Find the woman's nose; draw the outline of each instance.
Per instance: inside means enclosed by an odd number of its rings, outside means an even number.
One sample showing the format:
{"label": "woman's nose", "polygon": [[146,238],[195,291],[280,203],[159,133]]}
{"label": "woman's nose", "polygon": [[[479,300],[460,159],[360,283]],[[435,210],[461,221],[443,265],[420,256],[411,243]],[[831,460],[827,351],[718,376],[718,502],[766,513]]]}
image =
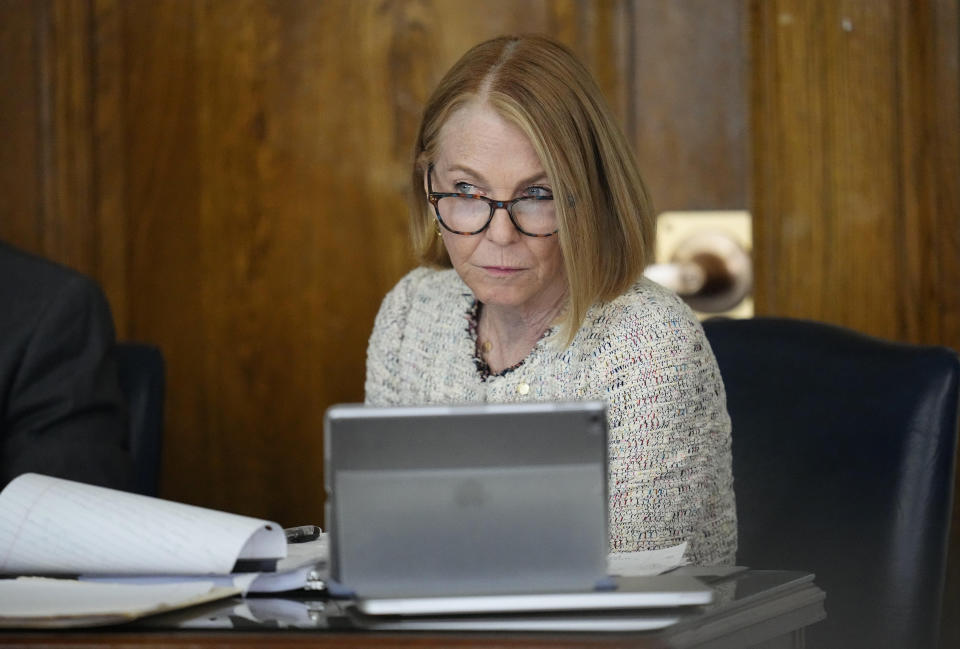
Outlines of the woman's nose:
{"label": "woman's nose", "polygon": [[500,245],[505,245],[513,242],[520,234],[516,229],[505,207],[499,207],[495,209],[492,221],[486,231],[488,239]]}

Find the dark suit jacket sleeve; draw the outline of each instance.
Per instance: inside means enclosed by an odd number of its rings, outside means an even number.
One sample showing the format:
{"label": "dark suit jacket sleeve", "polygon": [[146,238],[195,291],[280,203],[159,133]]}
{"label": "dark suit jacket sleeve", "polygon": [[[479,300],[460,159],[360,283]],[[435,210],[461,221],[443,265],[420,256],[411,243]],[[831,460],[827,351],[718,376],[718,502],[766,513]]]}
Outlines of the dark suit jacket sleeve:
{"label": "dark suit jacket sleeve", "polygon": [[22,324],[32,328],[18,354],[17,365],[12,374],[2,428],[2,453],[0,465],[0,486],[23,472],[36,472],[101,485],[125,489],[131,485],[132,466],[127,446],[127,418],[112,351],[114,343],[114,328],[108,304],[98,286],[83,276],[71,275],[33,315],[33,322]]}

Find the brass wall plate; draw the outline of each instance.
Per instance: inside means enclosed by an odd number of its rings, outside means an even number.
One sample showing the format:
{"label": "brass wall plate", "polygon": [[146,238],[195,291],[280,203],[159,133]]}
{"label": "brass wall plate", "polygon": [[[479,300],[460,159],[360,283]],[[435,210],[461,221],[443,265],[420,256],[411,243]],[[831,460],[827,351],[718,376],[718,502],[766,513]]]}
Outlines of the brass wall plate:
{"label": "brass wall plate", "polygon": [[[660,213],[657,218],[657,231],[655,247],[655,262],[659,264],[677,263],[686,259],[690,253],[691,245],[696,245],[696,241],[702,241],[726,239],[743,250],[749,258],[752,266],[752,228],[750,212],[745,211],[673,211]],[[755,315],[752,294],[752,268],[746,268],[750,278],[750,286],[745,287],[746,295],[736,305],[719,312],[702,312],[694,308],[699,318],[718,316],[741,318],[749,318]]]}

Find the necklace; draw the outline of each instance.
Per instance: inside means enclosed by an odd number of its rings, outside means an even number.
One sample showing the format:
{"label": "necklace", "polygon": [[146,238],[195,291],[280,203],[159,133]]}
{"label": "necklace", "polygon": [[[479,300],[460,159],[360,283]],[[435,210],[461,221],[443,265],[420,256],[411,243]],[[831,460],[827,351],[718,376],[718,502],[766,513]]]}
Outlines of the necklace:
{"label": "necklace", "polygon": [[[481,381],[486,382],[491,376],[505,376],[524,364],[526,357],[515,364],[505,368],[496,373],[492,372],[484,356],[495,347],[491,340],[481,341],[479,334],[479,317],[482,310],[482,303],[474,299],[467,313],[467,332],[474,340],[474,361]],[[551,327],[543,332],[539,339],[541,340],[553,331]]]}

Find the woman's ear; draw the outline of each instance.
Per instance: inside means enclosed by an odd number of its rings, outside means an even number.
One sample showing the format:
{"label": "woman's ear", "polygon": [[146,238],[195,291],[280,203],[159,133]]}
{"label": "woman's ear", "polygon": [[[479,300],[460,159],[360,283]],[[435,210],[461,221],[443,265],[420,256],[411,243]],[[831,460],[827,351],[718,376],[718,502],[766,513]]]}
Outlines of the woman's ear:
{"label": "woman's ear", "polygon": [[423,181],[424,195],[429,195],[431,183],[430,178],[433,168],[433,163],[428,163],[425,168],[423,176]]}

